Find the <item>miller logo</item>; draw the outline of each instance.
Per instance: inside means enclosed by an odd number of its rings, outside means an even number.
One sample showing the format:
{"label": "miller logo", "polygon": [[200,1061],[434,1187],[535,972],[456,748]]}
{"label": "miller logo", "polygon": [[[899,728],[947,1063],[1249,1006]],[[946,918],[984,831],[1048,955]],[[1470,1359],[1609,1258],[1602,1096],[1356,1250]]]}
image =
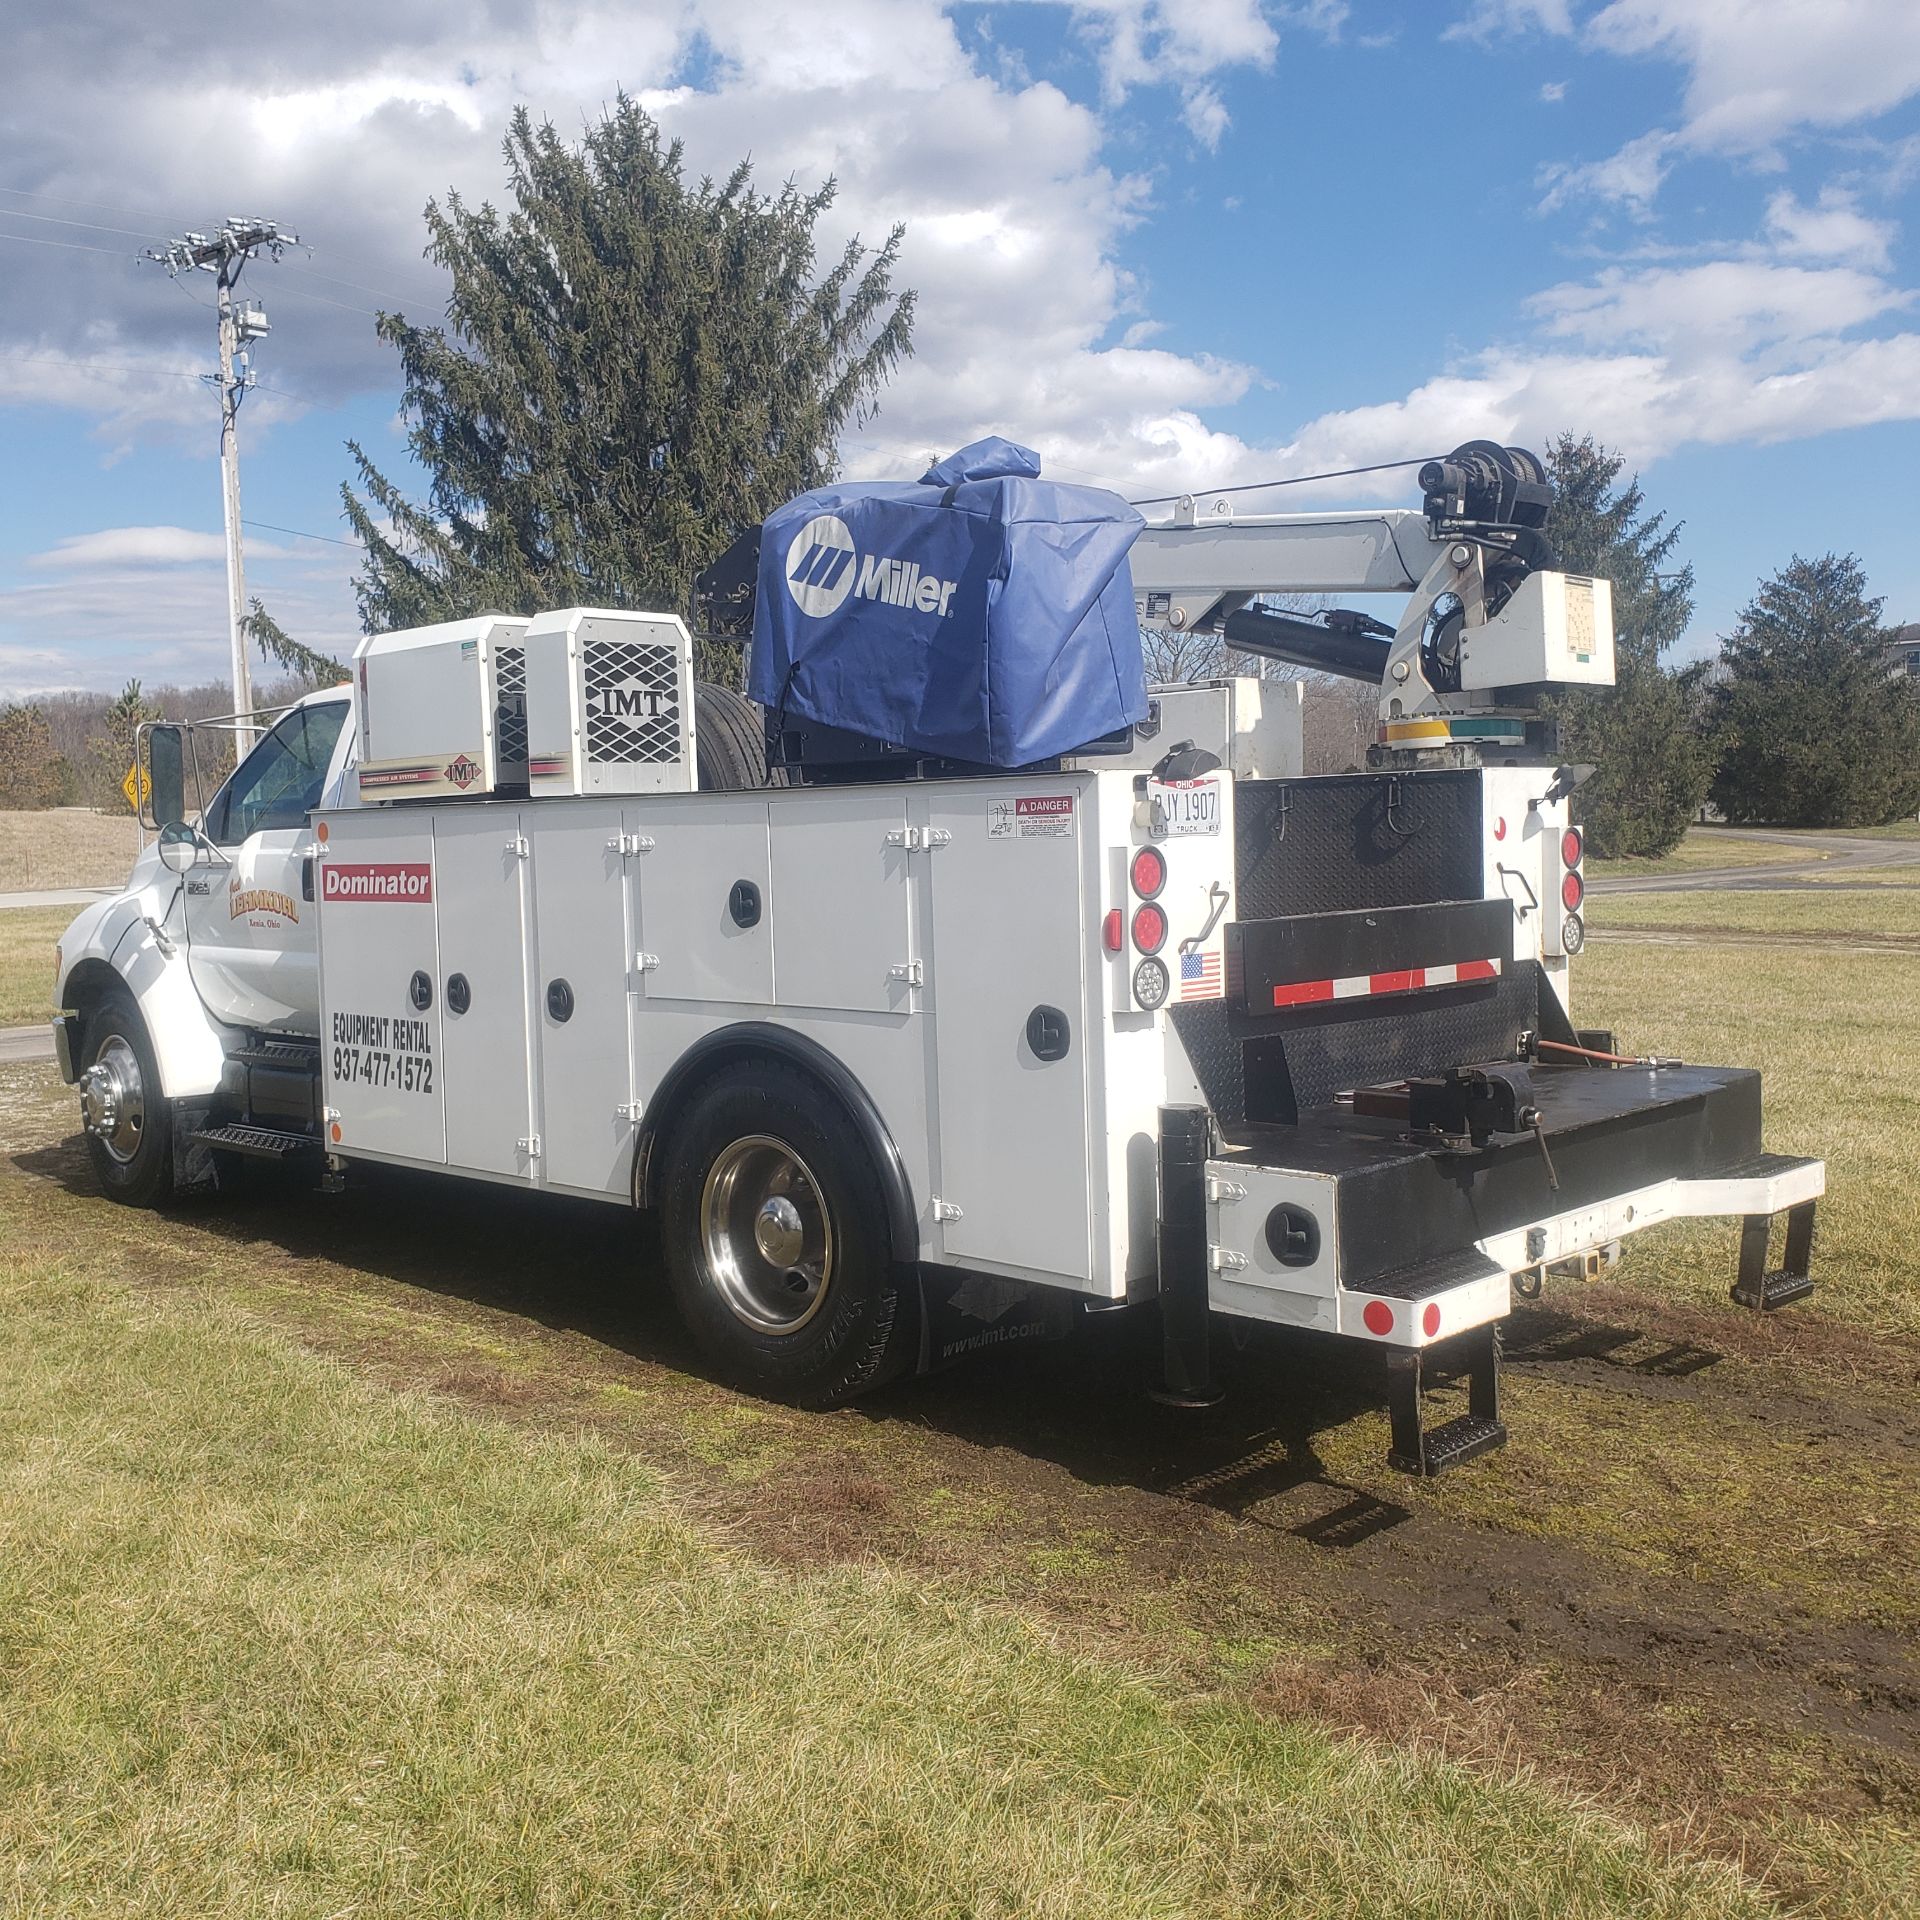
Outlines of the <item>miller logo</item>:
{"label": "miller logo", "polygon": [[959,582],[938,579],[913,562],[877,555],[858,556],[850,530],[836,514],[821,514],[804,524],[789,545],[785,573],[787,588],[801,613],[820,619],[835,613],[851,595],[945,618]]}
{"label": "miller logo", "polygon": [[463,752],[454,759],[444,770],[445,778],[458,789],[463,791],[481,777],[484,769]]}

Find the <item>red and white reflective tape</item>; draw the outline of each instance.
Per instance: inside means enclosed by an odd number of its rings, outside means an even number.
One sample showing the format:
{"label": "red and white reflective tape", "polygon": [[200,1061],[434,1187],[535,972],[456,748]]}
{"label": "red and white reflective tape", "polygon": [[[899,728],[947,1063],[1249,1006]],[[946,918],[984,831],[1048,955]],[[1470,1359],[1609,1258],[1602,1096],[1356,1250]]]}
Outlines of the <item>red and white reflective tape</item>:
{"label": "red and white reflective tape", "polygon": [[1500,975],[1503,966],[1498,957],[1434,966],[1373,973],[1365,975],[1278,985],[1273,990],[1273,1005],[1282,1007],[1402,993],[1433,987],[1490,980]]}

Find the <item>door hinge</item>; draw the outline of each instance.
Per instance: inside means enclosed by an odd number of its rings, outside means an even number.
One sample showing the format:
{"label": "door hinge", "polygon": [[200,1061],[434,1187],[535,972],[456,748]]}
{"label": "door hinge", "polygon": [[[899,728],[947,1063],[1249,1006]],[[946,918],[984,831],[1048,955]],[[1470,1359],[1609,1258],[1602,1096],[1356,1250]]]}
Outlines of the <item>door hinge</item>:
{"label": "door hinge", "polygon": [[936,1223],[952,1223],[964,1219],[964,1210],[958,1205],[935,1196],[931,1201],[932,1216]]}
{"label": "door hinge", "polygon": [[534,1134],[516,1139],[516,1148],[529,1160],[541,1158],[542,1154],[541,1136]]}
{"label": "door hinge", "polygon": [[516,858],[525,859],[530,856],[530,846],[526,836],[516,833],[506,839],[505,846],[507,851]]}
{"label": "door hinge", "polygon": [[634,857],[653,850],[656,844],[653,837],[645,834],[629,833],[623,831],[607,841],[607,847],[623,858]]}
{"label": "door hinge", "polygon": [[640,951],[635,953],[634,962],[636,972],[645,973],[657,969],[660,964],[660,957],[655,953]]}
{"label": "door hinge", "polygon": [[1250,1264],[1246,1255],[1221,1246],[1209,1246],[1209,1267],[1216,1272],[1231,1272],[1245,1269]]}
{"label": "door hinge", "polygon": [[1241,1201],[1248,1197],[1248,1189],[1244,1186],[1223,1178],[1209,1178],[1206,1183],[1206,1197],[1211,1202],[1224,1204]]}
{"label": "door hinge", "polygon": [[911,987],[918,987],[924,985],[924,970],[922,961],[915,959],[891,966],[888,971],[890,979],[902,982]]}
{"label": "door hinge", "polygon": [[949,830],[938,828],[922,828],[915,825],[887,832],[886,845],[900,847],[908,851],[936,848],[950,843],[952,836]]}
{"label": "door hinge", "polygon": [[636,1124],[643,1118],[645,1111],[645,1102],[636,1100],[619,1104],[615,1109],[617,1118]]}

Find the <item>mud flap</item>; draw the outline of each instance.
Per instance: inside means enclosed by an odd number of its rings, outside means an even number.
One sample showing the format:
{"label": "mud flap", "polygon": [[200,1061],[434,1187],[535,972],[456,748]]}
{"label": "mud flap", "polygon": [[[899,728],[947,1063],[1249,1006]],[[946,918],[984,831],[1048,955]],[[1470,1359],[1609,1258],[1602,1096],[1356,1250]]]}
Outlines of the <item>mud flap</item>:
{"label": "mud flap", "polygon": [[992,1349],[1066,1339],[1073,1328],[1080,1302],[1072,1295],[989,1276],[949,1274],[923,1267],[918,1270],[920,1301],[920,1341],[916,1373],[924,1375],[940,1371],[972,1355]]}

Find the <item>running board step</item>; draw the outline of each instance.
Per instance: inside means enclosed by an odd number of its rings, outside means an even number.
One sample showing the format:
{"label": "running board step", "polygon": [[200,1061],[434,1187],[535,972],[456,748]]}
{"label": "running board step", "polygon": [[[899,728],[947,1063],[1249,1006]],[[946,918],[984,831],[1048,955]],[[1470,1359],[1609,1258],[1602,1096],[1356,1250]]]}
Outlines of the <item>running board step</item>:
{"label": "running board step", "polygon": [[320,1142],[313,1135],[244,1124],[230,1124],[197,1131],[192,1137],[195,1142],[214,1149],[280,1161],[319,1150]]}
{"label": "running board step", "polygon": [[1389,1464],[1396,1470],[1425,1477],[1433,1477],[1506,1444],[1508,1434],[1504,1422],[1467,1413],[1422,1434],[1423,1458],[1407,1457],[1394,1450],[1389,1455]]}
{"label": "running board step", "polygon": [[1766,1272],[1756,1280],[1742,1279],[1736,1281],[1730,1290],[1730,1296],[1737,1305],[1765,1312],[1784,1307],[1809,1296],[1815,1291],[1815,1282],[1810,1275],[1782,1271]]}

